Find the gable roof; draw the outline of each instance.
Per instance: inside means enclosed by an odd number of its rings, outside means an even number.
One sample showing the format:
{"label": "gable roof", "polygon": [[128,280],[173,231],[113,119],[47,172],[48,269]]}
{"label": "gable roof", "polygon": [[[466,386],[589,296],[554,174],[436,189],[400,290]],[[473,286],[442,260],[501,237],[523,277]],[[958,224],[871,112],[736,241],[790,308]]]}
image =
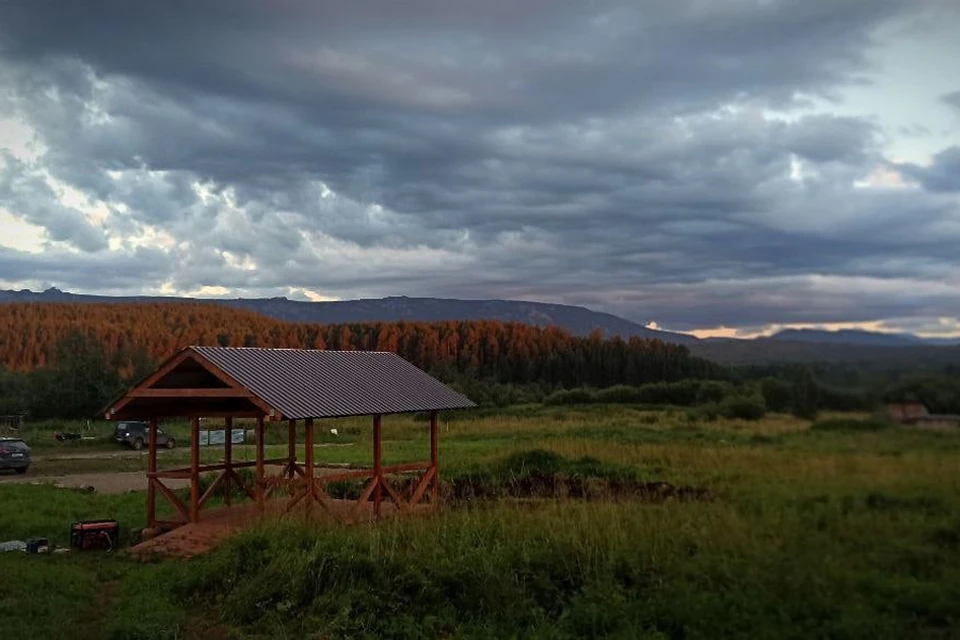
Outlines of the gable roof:
{"label": "gable roof", "polygon": [[[469,398],[455,391],[397,355],[389,352],[219,347],[192,346],[186,348],[167,362],[189,359],[209,370],[231,387],[242,390],[260,407],[269,407],[275,419],[324,418],[470,408],[476,406]],[[124,395],[125,400],[163,380],[154,374]],[[189,399],[195,403],[201,399],[204,389],[198,388],[198,394]],[[135,408],[131,407],[123,412],[129,414]],[[201,408],[194,408],[193,413],[201,413]],[[210,393],[212,406],[215,393]]]}

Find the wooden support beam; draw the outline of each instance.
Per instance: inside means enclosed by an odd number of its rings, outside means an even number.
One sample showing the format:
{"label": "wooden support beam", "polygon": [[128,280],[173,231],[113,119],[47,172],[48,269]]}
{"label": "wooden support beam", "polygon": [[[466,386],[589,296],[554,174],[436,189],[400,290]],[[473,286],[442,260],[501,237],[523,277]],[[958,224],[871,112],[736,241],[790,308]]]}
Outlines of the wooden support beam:
{"label": "wooden support beam", "polygon": [[132,398],[166,398],[170,399],[183,398],[246,398],[253,397],[252,393],[246,389],[228,388],[138,388],[130,391],[126,396]]}
{"label": "wooden support beam", "polygon": [[290,478],[294,478],[297,458],[296,451],[296,420],[292,419],[288,421],[288,457],[289,461],[286,473]]}
{"label": "wooden support beam", "polygon": [[431,411],[430,416],[430,461],[432,470],[431,489],[431,503],[437,506],[439,497],[439,476],[438,453],[438,411]]}
{"label": "wooden support beam", "polygon": [[232,434],[233,430],[233,417],[225,417],[225,424],[224,458],[225,472],[225,492],[224,501],[226,506],[231,506],[232,498],[232,486],[234,475],[232,466],[233,452]]}
{"label": "wooden support beam", "polygon": [[386,492],[398,510],[404,513],[408,511],[408,505],[390,484],[385,477],[381,477],[380,484],[385,492]]}
{"label": "wooden support beam", "polygon": [[264,489],[263,485],[264,475],[264,419],[262,415],[257,418],[256,435],[256,472],[255,490],[257,509],[261,514],[264,509]]}
{"label": "wooden support beam", "polygon": [[[173,478],[188,479],[192,472],[192,467],[184,467],[182,468],[169,469],[150,474],[146,474],[162,478]],[[214,471],[220,471],[226,468],[226,463],[216,463],[214,464],[201,465],[197,468],[200,473],[204,473]],[[256,467],[256,461],[248,461],[246,462],[235,462],[231,465],[233,469]],[[264,465],[281,465],[286,462],[286,458],[264,459]]]}
{"label": "wooden support beam", "polygon": [[314,422],[312,418],[308,418],[304,420],[305,440],[305,452],[304,475],[304,481],[310,494],[310,500],[308,501],[307,510],[311,509],[314,498],[314,477],[315,471],[314,448]]}
{"label": "wooden support beam", "polygon": [[[151,417],[149,423],[148,448],[148,473],[156,473],[157,469],[157,433],[158,421],[156,417]],[[147,527],[153,527],[156,525],[156,489],[152,481],[148,481],[147,494]]]}
{"label": "wooden support beam", "polygon": [[377,483],[374,489],[373,497],[374,501],[374,514],[376,518],[380,518],[381,507],[383,475],[382,462],[382,418],[380,414],[373,416],[373,438],[374,474],[377,479]]}
{"label": "wooden support beam", "polygon": [[371,496],[379,484],[379,478],[376,476],[372,476],[371,480],[367,485],[361,495],[356,502],[356,504],[353,509],[353,513],[356,514],[365,509],[365,504],[369,501]]}
{"label": "wooden support beam", "polygon": [[229,471],[233,477],[233,482],[244,491],[248,498],[255,501],[255,492],[248,487],[243,481],[241,477],[235,472],[236,466],[235,466]]}
{"label": "wooden support beam", "polygon": [[211,498],[218,487],[229,480],[231,476],[229,470],[223,470],[210,485],[199,499],[199,506],[201,507]]}
{"label": "wooden support beam", "polygon": [[432,486],[433,477],[436,472],[436,468],[431,466],[421,478],[409,501],[409,505],[416,505],[420,502],[428,487],[428,486]]}
{"label": "wooden support beam", "polygon": [[156,488],[181,515],[186,522],[190,522],[190,515],[187,506],[167,487],[157,478],[148,479],[148,482],[153,483]]}
{"label": "wooden support beam", "polygon": [[199,521],[199,501],[200,495],[199,491],[200,443],[200,428],[199,417],[194,417],[191,422],[191,475],[190,473],[191,487],[190,521],[195,523]]}
{"label": "wooden support beam", "polygon": [[[367,468],[322,475],[317,478],[317,482],[323,484],[328,484],[332,482],[370,477],[376,477],[376,473],[374,469]],[[428,462],[418,462],[381,468],[382,475],[422,470],[427,471],[431,466]]]}

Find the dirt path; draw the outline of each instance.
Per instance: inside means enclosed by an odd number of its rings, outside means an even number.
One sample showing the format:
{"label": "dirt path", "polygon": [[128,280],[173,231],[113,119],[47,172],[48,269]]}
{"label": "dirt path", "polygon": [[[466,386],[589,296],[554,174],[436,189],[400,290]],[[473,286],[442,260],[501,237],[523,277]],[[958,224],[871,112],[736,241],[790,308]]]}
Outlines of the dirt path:
{"label": "dirt path", "polygon": [[[19,475],[11,473],[0,473],[0,488],[5,484],[51,484],[60,488],[91,489],[99,493],[110,494],[124,493],[130,491],[145,491],[147,487],[147,479],[144,471],[133,471],[131,472],[112,472],[42,475]],[[189,479],[164,478],[163,483],[169,488],[174,490],[191,486]],[[339,472],[350,465],[330,465],[329,468],[318,467],[315,472],[319,475]],[[268,465],[268,469],[274,466]]]}
{"label": "dirt path", "polygon": [[[147,487],[147,479],[144,472],[109,472],[105,473],[88,473],[64,475],[37,476],[29,475],[0,475],[0,486],[7,484],[52,484],[57,487],[82,489],[91,488],[99,493],[110,494],[124,493],[128,491],[145,491]],[[171,489],[177,489],[189,486],[189,479],[164,479],[164,483]]]}
{"label": "dirt path", "polygon": [[[148,450],[116,449],[114,450],[95,450],[89,451],[83,450],[69,451],[61,450],[54,452],[43,452],[41,449],[39,454],[32,455],[32,462],[102,459],[107,460],[113,459],[146,458]],[[322,443],[313,445],[315,449],[354,446],[355,443]],[[178,447],[174,449],[158,449],[158,458],[178,452],[189,451],[189,447]],[[234,455],[241,455],[246,451],[251,453],[255,451],[254,445],[234,445]]]}

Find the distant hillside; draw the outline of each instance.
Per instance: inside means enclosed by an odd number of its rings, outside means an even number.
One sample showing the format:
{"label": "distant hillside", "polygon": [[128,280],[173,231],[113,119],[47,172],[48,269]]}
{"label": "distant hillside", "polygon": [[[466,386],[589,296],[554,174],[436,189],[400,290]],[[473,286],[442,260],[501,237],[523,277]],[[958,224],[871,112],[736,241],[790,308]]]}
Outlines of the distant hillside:
{"label": "distant hillside", "polygon": [[924,338],[908,333],[886,333],[861,330],[838,330],[834,331],[811,329],[785,329],[767,338],[773,340],[796,342],[883,346],[939,346],[960,345],[960,338]]}
{"label": "distant hillside", "polygon": [[70,294],[54,288],[40,293],[29,291],[0,291],[0,303],[35,302],[125,304],[151,302],[200,302],[213,303],[256,312],[278,320],[327,324],[406,321],[427,322],[454,320],[494,320],[502,322],[516,322],[541,327],[552,325],[562,328],[577,336],[586,336],[599,329],[608,337],[619,336],[626,338],[633,336],[679,344],[687,344],[697,341],[693,336],[649,329],[637,323],[609,314],[569,305],[507,300],[469,300],[398,297],[329,302],[311,302],[290,300],[284,297],[252,299],[200,299],[160,297],[117,297]]}
{"label": "distant hillside", "polygon": [[703,340],[688,346],[692,354],[727,365],[755,365],[779,363],[813,364],[818,363],[842,363],[873,368],[885,368],[903,371],[926,369],[937,369],[960,363],[960,346],[918,344],[903,346],[891,346],[872,344],[854,344],[808,341],[794,341],[770,338],[751,340],[715,339]]}
{"label": "distant hillside", "polygon": [[284,298],[238,299],[199,299],[156,297],[119,297],[78,295],[50,289],[41,293],[26,291],[0,291],[0,303],[32,302],[122,305],[141,303],[166,303],[185,304],[202,302],[252,312],[283,321],[326,325],[369,322],[422,322],[486,320],[520,323],[540,327],[556,325],[576,336],[586,336],[598,328],[607,336],[651,338],[688,347],[692,354],[723,364],[742,365],[781,363],[845,363],[901,369],[934,368],[960,363],[960,340],[930,340],[907,334],[885,334],[863,331],[786,330],[767,338],[749,339],[697,339],[690,335],[652,330],[622,318],[576,306],[507,300],[467,300],[399,297],[333,302],[302,302]]}

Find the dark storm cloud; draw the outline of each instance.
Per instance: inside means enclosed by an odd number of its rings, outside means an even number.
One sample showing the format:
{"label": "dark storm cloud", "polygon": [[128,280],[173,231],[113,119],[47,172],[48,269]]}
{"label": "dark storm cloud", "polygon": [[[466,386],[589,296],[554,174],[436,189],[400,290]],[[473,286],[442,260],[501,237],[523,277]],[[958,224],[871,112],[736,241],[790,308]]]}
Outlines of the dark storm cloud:
{"label": "dark storm cloud", "polygon": [[925,189],[935,192],[960,192],[960,147],[952,146],[936,154],[929,166],[921,166],[910,163],[896,165],[903,174],[921,183]]}
{"label": "dark storm cloud", "polygon": [[[868,296],[861,281],[940,277],[939,269],[958,267],[956,202],[934,192],[854,188],[885,162],[878,125],[866,119],[820,115],[784,120],[765,115],[767,109],[787,110],[814,97],[830,98],[868,71],[865,54],[878,28],[931,4],[889,0],[842,2],[651,2],[599,1],[383,2],[188,2],[6,3],[0,9],[0,110],[28,123],[46,150],[38,160],[0,169],[5,208],[81,251],[103,250],[111,238],[122,245],[110,257],[121,263],[160,235],[147,269],[134,268],[105,285],[99,268],[72,253],[8,254],[0,264],[0,279],[16,281],[35,268],[59,285],[87,290],[217,286],[248,294],[271,294],[298,287],[341,296],[398,294],[537,298],[583,303],[684,328],[720,324],[873,319],[902,311],[899,304]],[[44,176],[102,202],[109,212],[102,229],[61,203]],[[949,192],[952,151],[947,150],[929,167],[899,167],[928,191]],[[826,294],[811,283],[814,274],[835,276],[843,291]],[[933,314],[954,313],[949,303],[936,307],[937,289],[922,304]]]}

